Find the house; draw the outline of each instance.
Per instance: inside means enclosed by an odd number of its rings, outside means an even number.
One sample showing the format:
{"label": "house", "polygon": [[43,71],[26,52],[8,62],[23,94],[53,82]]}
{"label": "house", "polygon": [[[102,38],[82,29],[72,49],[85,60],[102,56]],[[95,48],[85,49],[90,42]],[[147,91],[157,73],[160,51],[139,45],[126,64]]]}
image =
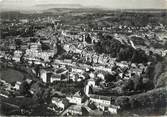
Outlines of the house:
{"label": "house", "polygon": [[63,48],[66,52],[69,52],[70,50],[70,45],[66,44],[65,44]]}
{"label": "house", "polygon": [[96,103],[98,108],[101,108],[103,111],[105,107],[110,107],[111,103],[111,98],[107,96],[101,96],[93,94],[90,94],[90,100]]}
{"label": "house", "polygon": [[83,51],[84,45],[81,43],[79,43],[77,47],[79,49]]}
{"label": "house", "polygon": [[96,75],[98,76],[97,77],[103,80],[105,80],[105,78],[104,74],[100,73]]}
{"label": "house", "polygon": [[63,102],[64,101],[59,98],[53,97],[51,101],[51,103],[57,106],[57,107],[62,109],[63,111],[65,107],[65,105],[63,103]]}
{"label": "house", "polygon": [[9,48],[11,50],[15,50],[16,48],[16,46],[14,45],[10,45]]}
{"label": "house", "polygon": [[86,51],[82,51],[81,54],[82,57],[87,57],[87,52]]}
{"label": "house", "polygon": [[79,73],[84,73],[84,71],[82,69],[72,68],[72,72]]}
{"label": "house", "polygon": [[50,83],[52,83],[56,81],[61,81],[61,75],[57,74],[52,74],[50,79]]}
{"label": "house", "polygon": [[67,63],[72,63],[72,60],[70,59],[64,59],[64,62]]}
{"label": "house", "polygon": [[59,65],[53,64],[51,65],[55,68],[53,69],[58,69],[59,67]]}
{"label": "house", "polygon": [[21,44],[21,50],[26,50],[28,48],[27,44],[23,44],[22,46]]}
{"label": "house", "polygon": [[41,58],[45,61],[49,61],[49,57],[53,57],[54,55],[54,50],[46,51],[42,51],[44,52],[39,51],[36,49],[27,49],[26,52],[26,56],[34,58],[34,57]]}
{"label": "house", "polygon": [[38,43],[29,43],[30,49],[33,50],[40,50],[41,49],[41,45],[39,41]]}
{"label": "house", "polygon": [[40,78],[41,78],[43,82],[48,83],[52,82],[51,81],[51,78],[52,72],[48,70],[42,69],[40,72]]}
{"label": "house", "polygon": [[103,112],[97,109],[93,110],[87,106],[83,106],[82,109],[82,115],[85,116],[103,116]]}
{"label": "house", "polygon": [[28,19],[20,19],[19,21],[22,23],[28,23]]}
{"label": "house", "polygon": [[103,59],[103,63],[106,64],[110,61],[109,60],[107,56],[106,55]]}
{"label": "house", "polygon": [[72,72],[70,74],[70,79],[74,82],[79,82],[83,80],[84,78],[85,80],[85,76],[81,74],[83,73]]}
{"label": "house", "polygon": [[14,50],[14,55],[12,59],[16,61],[16,62],[20,62],[20,58],[22,55],[22,51],[20,51],[16,50],[15,52]]}
{"label": "house", "polygon": [[16,62],[20,62],[20,57],[13,57],[12,60],[14,60]]}
{"label": "house", "polygon": [[74,82],[78,82],[83,81],[81,80],[85,78],[79,76],[82,76],[76,73],[70,73],[70,79]]}
{"label": "house", "polygon": [[98,63],[98,56],[94,54],[93,57],[93,63]]}
{"label": "house", "polygon": [[98,59],[98,63],[103,64],[104,62],[103,61],[103,57],[104,59],[103,55],[100,55]]}
{"label": "house", "polygon": [[74,95],[69,97],[68,95],[67,98],[69,101],[69,102],[74,104],[81,105],[82,101],[82,97],[80,96],[79,92],[76,92]]}
{"label": "house", "polygon": [[17,81],[15,84],[15,86],[13,88],[17,90],[21,89],[20,88],[21,82]]}
{"label": "house", "polygon": [[91,59],[91,58],[89,54],[86,54],[86,61],[89,61],[90,63]]}
{"label": "house", "polygon": [[73,45],[71,45],[69,46],[70,50],[71,51],[75,53],[76,53],[76,47]]}
{"label": "house", "polygon": [[81,50],[76,48],[75,53],[81,53],[83,51]]}
{"label": "house", "polygon": [[108,107],[108,111],[112,114],[117,114],[118,113],[118,109],[120,109],[120,106],[109,105],[111,106]]}
{"label": "house", "polygon": [[66,114],[69,115],[82,115],[82,106],[78,105],[71,105],[68,109],[67,107]]}
{"label": "house", "polygon": [[84,91],[85,95],[88,95],[86,96],[90,97],[89,92],[90,94],[90,90],[89,90],[91,86],[92,88],[95,87],[95,82],[93,78],[92,78],[87,81],[87,85],[84,87]]}

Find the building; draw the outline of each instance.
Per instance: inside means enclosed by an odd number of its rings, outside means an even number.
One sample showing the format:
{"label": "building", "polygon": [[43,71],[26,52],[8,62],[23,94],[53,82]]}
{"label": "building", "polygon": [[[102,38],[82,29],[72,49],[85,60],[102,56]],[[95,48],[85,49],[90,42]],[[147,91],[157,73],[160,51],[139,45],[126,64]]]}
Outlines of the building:
{"label": "building", "polygon": [[40,78],[41,78],[43,82],[48,83],[52,82],[51,81],[51,78],[52,72],[48,70],[42,69],[40,72]]}
{"label": "building", "polygon": [[97,109],[93,110],[87,106],[83,106],[82,109],[82,115],[85,116],[103,116],[103,112]]}
{"label": "building", "polygon": [[90,100],[96,103],[98,108],[101,108],[103,111],[105,107],[110,107],[111,103],[111,98],[107,96],[102,96],[91,94],[90,95]]}
{"label": "building", "polygon": [[93,56],[93,61],[94,63],[98,63],[98,57],[95,53]]}
{"label": "building", "polygon": [[108,107],[108,111],[112,114],[117,114],[118,113],[118,109],[120,109],[120,106],[116,106],[112,105]]}
{"label": "building", "polygon": [[39,42],[37,43],[29,43],[29,46],[31,50],[41,50],[41,43]]}
{"label": "building", "polygon": [[98,63],[103,64],[104,64],[103,57],[104,59],[104,55],[100,55],[98,59]]}
{"label": "building", "polygon": [[69,102],[74,104],[81,105],[82,101],[82,97],[80,96],[79,92],[76,92],[74,95],[69,97],[68,95],[67,98],[69,101]]}
{"label": "building", "polygon": [[95,83],[94,78],[93,80],[92,78],[88,80],[87,83],[87,84],[84,88],[84,92],[86,96],[90,97],[89,92],[90,94],[90,87],[93,87],[91,88],[95,87]]}
{"label": "building", "polygon": [[63,111],[65,109],[65,105],[64,105],[62,100],[59,98],[53,97],[51,101],[52,103],[53,104],[57,106],[57,107],[62,109]]}
{"label": "building", "polygon": [[14,55],[12,59],[17,62],[20,62],[20,58],[22,55],[22,51],[16,50],[15,52],[14,50]]}
{"label": "building", "polygon": [[80,74],[84,73],[84,70],[75,68],[72,68],[72,72],[78,73],[82,73]]}
{"label": "building", "polygon": [[13,88],[17,90],[21,89],[20,88],[21,82],[17,81],[16,80],[15,86]]}
{"label": "building", "polygon": [[68,108],[67,108],[66,113],[67,117],[69,115],[82,115],[82,106],[78,105],[72,105]]}
{"label": "building", "polygon": [[14,60],[16,62],[20,62],[20,57],[13,57],[12,60]]}
{"label": "building", "polygon": [[61,75],[57,74],[52,74],[50,79],[50,83],[56,82],[57,81],[61,81]]}

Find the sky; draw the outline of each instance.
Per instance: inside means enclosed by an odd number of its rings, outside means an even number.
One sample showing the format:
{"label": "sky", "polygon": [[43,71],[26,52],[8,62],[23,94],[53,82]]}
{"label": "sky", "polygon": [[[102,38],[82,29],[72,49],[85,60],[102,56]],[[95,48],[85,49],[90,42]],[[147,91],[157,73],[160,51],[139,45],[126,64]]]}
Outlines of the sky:
{"label": "sky", "polygon": [[167,9],[167,0],[0,0],[0,7],[5,8],[12,9],[19,8],[17,9],[26,8],[31,8],[31,6],[38,4],[80,4],[84,6],[96,6],[105,8],[118,9]]}

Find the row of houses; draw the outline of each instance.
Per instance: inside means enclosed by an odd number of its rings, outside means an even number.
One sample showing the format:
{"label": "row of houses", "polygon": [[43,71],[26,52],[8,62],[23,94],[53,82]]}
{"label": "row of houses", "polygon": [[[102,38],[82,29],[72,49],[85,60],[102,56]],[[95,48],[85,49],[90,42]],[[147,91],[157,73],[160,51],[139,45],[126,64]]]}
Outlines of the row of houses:
{"label": "row of houses", "polygon": [[111,102],[111,97],[107,96],[104,96],[92,94],[90,96],[88,102],[86,101],[87,102],[83,102],[84,97],[80,96],[79,92],[76,92],[73,96],[69,97],[70,96],[65,97],[69,100],[70,103],[78,105],[87,106],[89,105],[86,105],[90,102],[94,102],[97,108],[101,110],[103,113],[106,107],[107,109],[108,107],[108,111],[112,114],[117,114],[118,109],[120,109],[120,107],[118,106],[112,105]]}
{"label": "row of houses", "polygon": [[102,65],[107,64],[113,64],[113,62],[115,59],[110,57],[109,55],[102,54],[100,55],[96,53],[92,52],[90,52],[76,48],[75,46],[71,44],[72,45],[68,44],[65,44],[64,46],[64,50],[67,52],[71,52],[75,53],[80,54],[80,56],[86,60],[86,61],[95,63],[104,64]]}
{"label": "row of houses", "polygon": [[[54,67],[54,70],[46,69],[41,69],[40,73],[40,77],[43,81],[43,82],[47,83],[51,83],[59,81],[64,82],[66,82],[70,80],[74,82],[79,82],[83,80],[84,78],[85,80],[85,76],[83,75],[84,71],[81,69],[71,68],[70,72],[67,68],[64,68],[58,67],[55,69]],[[59,74],[58,71],[61,71]]]}
{"label": "row of houses", "polygon": [[27,57],[36,58],[40,58],[44,60],[45,61],[49,61],[49,57],[53,57],[54,55],[54,51],[48,50],[50,51],[44,51],[40,52],[36,50],[28,49],[27,48],[25,56]]}

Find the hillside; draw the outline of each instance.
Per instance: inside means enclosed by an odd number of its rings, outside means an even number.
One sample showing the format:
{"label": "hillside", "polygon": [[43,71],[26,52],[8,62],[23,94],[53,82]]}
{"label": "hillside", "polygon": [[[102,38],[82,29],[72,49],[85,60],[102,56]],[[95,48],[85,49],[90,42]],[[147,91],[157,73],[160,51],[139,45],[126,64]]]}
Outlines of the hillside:
{"label": "hillside", "polygon": [[83,6],[79,4],[40,4],[33,6],[38,9],[44,10],[54,8],[83,8]]}
{"label": "hillside", "polygon": [[131,96],[121,96],[116,99],[116,104],[121,106],[123,109],[123,113],[127,113],[125,112],[127,111],[131,113],[135,113],[139,115],[147,115],[151,116],[156,115],[156,116],[163,115],[166,113],[167,100],[167,87],[162,87],[164,88],[159,88],[151,90],[147,92]]}

